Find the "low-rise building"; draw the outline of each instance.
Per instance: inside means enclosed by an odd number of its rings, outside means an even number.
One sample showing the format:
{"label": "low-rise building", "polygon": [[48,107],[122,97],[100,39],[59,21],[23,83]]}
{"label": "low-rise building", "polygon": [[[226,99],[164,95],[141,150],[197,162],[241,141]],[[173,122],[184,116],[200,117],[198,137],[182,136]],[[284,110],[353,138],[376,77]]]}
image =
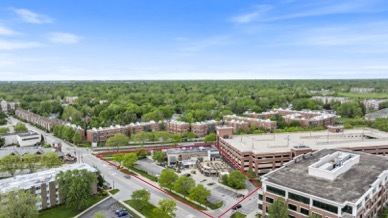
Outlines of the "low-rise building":
{"label": "low-rise building", "polygon": [[[275,121],[271,121],[270,119],[266,119],[266,120],[256,118],[248,117],[244,117],[233,115],[226,115],[223,117],[224,121],[224,122],[227,126],[231,126],[237,129],[241,127],[245,130],[249,128],[253,127],[256,129],[262,128],[268,131],[272,131],[276,129],[277,122]],[[248,125],[244,124],[247,123]],[[231,122],[234,121],[236,122]]]}
{"label": "low-rise building", "polygon": [[18,145],[21,147],[32,146],[37,144],[41,142],[41,135],[38,133],[30,130],[30,131],[25,132],[13,133],[8,133],[0,135],[2,137],[5,139],[5,146],[14,145]]}
{"label": "low-rise building", "polygon": [[201,147],[197,147],[179,148],[168,149],[166,150],[167,162],[168,165],[174,165],[180,162],[187,160],[192,160],[197,161],[195,160],[201,159],[202,161],[206,160],[210,161],[220,157],[218,149],[214,146],[206,146]]}
{"label": "low-rise building", "polygon": [[378,118],[388,118],[388,108],[387,108],[371,113],[369,113],[365,115],[365,119],[370,121],[374,121]]}
{"label": "low-rise building", "polygon": [[216,131],[216,127],[222,124],[221,123],[221,122],[213,120],[208,120],[208,121],[192,123],[191,125],[191,129],[194,134],[198,137],[202,137],[207,135],[211,133],[215,133]]}
{"label": "low-rise building", "polygon": [[100,127],[99,129],[95,128],[87,130],[87,140],[91,143],[93,147],[97,146],[97,143],[102,142],[106,142],[108,138],[112,137],[116,134],[120,134],[118,133],[124,134],[128,136],[129,135],[129,131],[127,126],[123,126],[117,125],[116,126],[112,126],[105,128]]}
{"label": "low-rise building", "polygon": [[297,157],[282,167],[268,174],[262,176],[262,189],[258,191],[259,198],[258,203],[259,213],[263,215],[267,215],[268,209],[275,200],[279,198],[285,200],[290,217],[299,218],[303,218],[313,215],[322,218],[376,218],[378,214],[388,203],[388,157],[377,156],[365,153],[338,149],[323,149],[312,153],[304,154]]}
{"label": "low-rise building", "polygon": [[166,123],[166,129],[169,133],[174,134],[181,134],[190,132],[190,123],[186,122],[172,120]]}
{"label": "low-rise building", "polygon": [[334,102],[340,102],[341,104],[346,103],[350,101],[348,98],[344,97],[325,96],[313,96],[312,99],[321,101],[322,102],[325,104],[328,104]]}
{"label": "low-rise building", "polygon": [[3,99],[0,103],[1,108],[0,106],[1,111],[6,112],[13,110],[16,110],[18,107],[19,103],[17,102],[8,102],[4,100]]}
{"label": "low-rise building", "polygon": [[340,148],[355,151],[362,151],[368,153],[379,155],[388,156],[388,133],[373,129],[353,129],[342,132],[317,131],[311,132],[288,133],[274,134],[267,134],[233,135],[233,127],[217,127],[217,143],[222,155],[226,156],[235,162],[241,169],[250,170],[257,174],[264,174],[282,166],[298,155],[307,153],[325,148],[331,148],[335,149]]}
{"label": "low-rise building", "polygon": [[20,118],[28,122],[38,126],[48,131],[52,131],[53,127],[57,124],[63,124],[65,123],[61,120],[57,119],[52,119],[38,115],[26,110],[21,109],[17,109],[15,112],[15,115]]}
{"label": "low-rise building", "polygon": [[64,155],[62,152],[54,148],[33,147],[24,147],[22,148],[18,147],[14,147],[11,149],[1,149],[0,152],[0,159],[5,156],[10,155],[18,155],[23,156],[27,154],[32,154],[41,155],[48,152],[53,152],[58,155],[59,158],[62,159]]}
{"label": "low-rise building", "polygon": [[[5,194],[10,191],[23,190],[29,190],[39,198],[37,205],[38,209],[40,210],[52,207],[64,203],[64,199],[60,196],[59,191],[59,186],[55,183],[55,179],[56,175],[60,172],[65,172],[71,170],[86,170],[90,172],[97,172],[96,169],[84,163],[76,164],[68,165],[61,167],[24,175],[19,175],[11,178],[5,179],[0,180],[0,195]],[[95,181],[91,186],[91,193],[96,195],[97,191],[97,184]]]}
{"label": "low-rise building", "polygon": [[375,92],[375,88],[364,88],[356,87],[352,87],[350,90],[350,92],[366,93],[368,93]]}
{"label": "low-rise building", "polygon": [[380,105],[383,103],[388,101],[388,99],[366,99],[361,102],[366,106],[364,107],[368,110],[378,110],[380,109]]}

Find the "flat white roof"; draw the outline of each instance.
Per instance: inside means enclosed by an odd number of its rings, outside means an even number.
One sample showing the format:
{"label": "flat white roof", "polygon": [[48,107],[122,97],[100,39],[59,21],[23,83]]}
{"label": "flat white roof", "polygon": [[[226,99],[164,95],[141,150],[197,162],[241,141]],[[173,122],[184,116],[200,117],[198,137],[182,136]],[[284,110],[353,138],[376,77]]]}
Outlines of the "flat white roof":
{"label": "flat white roof", "polygon": [[[388,146],[388,133],[368,128],[366,129],[354,129],[346,130],[342,133],[333,133],[326,131],[301,132],[295,133],[267,134],[251,135],[233,135],[233,139],[220,139],[237,149],[243,152],[251,151],[257,154],[266,153],[287,152],[295,146],[301,146],[299,145],[307,146],[315,150],[326,148],[329,149],[353,147],[361,147],[376,146],[384,144]],[[361,137],[362,134],[376,138],[377,139],[366,139],[365,137]]]}
{"label": "flat white roof", "polygon": [[76,163],[78,164],[73,164],[51,169],[30,174],[23,175],[19,175],[11,178],[0,180],[0,193],[5,193],[9,191],[23,189],[29,189],[34,186],[39,186],[44,183],[48,183],[52,181],[55,181],[55,177],[58,173],[62,171],[64,172],[70,170],[76,170],[74,169],[80,170],[85,169],[91,172],[97,172],[97,170],[89,165],[84,163]]}

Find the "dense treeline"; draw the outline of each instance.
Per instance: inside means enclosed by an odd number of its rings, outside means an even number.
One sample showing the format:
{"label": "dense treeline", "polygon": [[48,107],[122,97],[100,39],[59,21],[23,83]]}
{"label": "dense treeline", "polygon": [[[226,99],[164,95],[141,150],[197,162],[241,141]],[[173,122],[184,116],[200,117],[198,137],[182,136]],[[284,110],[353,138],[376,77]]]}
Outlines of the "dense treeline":
{"label": "dense treeline", "polygon": [[[388,80],[256,80],[249,81],[163,81],[83,82],[23,82],[1,83],[0,88],[0,98],[9,101],[19,101],[22,108],[27,109],[44,116],[55,114],[61,118],[84,127],[96,127],[117,124],[125,125],[131,122],[169,119],[174,113],[183,114],[180,120],[190,122],[201,121],[209,119],[221,119],[224,114],[241,114],[247,110],[258,112],[280,107],[287,107],[292,104],[294,109],[337,109],[342,105],[324,105],[317,101],[309,99],[312,95],[320,94],[312,91],[330,90],[332,96],[346,96],[349,92],[351,87],[370,87],[375,88],[377,97],[388,98]],[[362,116],[362,107],[358,105],[347,105],[350,107],[342,108],[347,117]],[[65,107],[61,107],[61,102],[67,96],[78,96],[76,103]]]}

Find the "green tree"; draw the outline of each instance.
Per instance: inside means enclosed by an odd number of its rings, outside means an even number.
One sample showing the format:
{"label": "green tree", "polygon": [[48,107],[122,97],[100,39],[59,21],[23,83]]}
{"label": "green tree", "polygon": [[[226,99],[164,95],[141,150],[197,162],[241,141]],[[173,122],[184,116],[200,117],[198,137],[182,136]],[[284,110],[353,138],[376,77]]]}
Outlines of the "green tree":
{"label": "green tree", "polygon": [[120,134],[116,134],[112,137],[108,138],[107,142],[106,143],[107,146],[114,147],[124,146],[128,145],[129,139],[126,135],[119,133]]}
{"label": "green tree", "polygon": [[162,162],[164,161],[166,157],[165,153],[164,153],[161,151],[156,150],[156,151],[153,152],[152,160],[153,158],[153,160],[158,162]]}
{"label": "green tree", "polygon": [[350,118],[359,117],[363,116],[362,109],[360,105],[358,103],[354,102],[348,102],[341,104],[337,109],[337,113],[338,113],[343,117]]}
{"label": "green tree", "polygon": [[67,141],[72,142],[75,131],[73,128],[74,127],[69,126],[65,126],[62,131],[62,138],[66,140]]}
{"label": "green tree", "polygon": [[197,137],[196,136],[193,132],[189,132],[187,135],[188,140],[189,139],[193,139]]}
{"label": "green tree", "polygon": [[175,170],[169,169],[163,169],[159,177],[158,181],[160,186],[163,187],[169,188],[171,192],[171,190],[173,187],[175,183],[178,179],[178,175],[173,171]]}
{"label": "green tree", "polygon": [[124,154],[113,154],[112,157],[113,160],[120,163],[121,166],[121,162],[122,164]]}
{"label": "green tree", "polygon": [[177,206],[175,201],[170,199],[163,199],[158,202],[159,208],[154,208],[154,210],[153,210],[155,214],[158,214],[158,217],[161,218],[175,217],[176,216],[175,212],[177,208],[176,208]]}
{"label": "green tree", "polygon": [[0,134],[4,134],[9,132],[9,128],[7,127],[0,127]]}
{"label": "green tree", "polygon": [[5,155],[0,161],[0,171],[5,171],[14,176],[14,175],[17,170],[22,168],[22,166],[21,157],[18,155]]}
{"label": "green tree", "polygon": [[0,200],[1,204],[0,205],[0,217],[15,218],[26,218],[24,217],[33,218],[37,218],[39,214],[37,206],[38,199],[36,195],[32,194],[29,190],[21,190],[17,191],[11,191],[4,195]]}
{"label": "green tree", "polygon": [[136,153],[126,153],[128,154],[124,154],[122,160],[122,165],[125,167],[129,168],[133,166],[136,162],[137,161],[137,157]]}
{"label": "green tree", "polygon": [[4,146],[5,144],[5,138],[1,138],[0,136],[0,147]]}
{"label": "green tree", "polygon": [[81,136],[80,132],[76,131],[75,132],[73,136],[72,140],[74,144],[79,145],[79,144],[81,141]]}
{"label": "green tree", "polygon": [[59,157],[55,152],[47,152],[43,154],[42,154],[40,158],[40,165],[47,168],[51,168],[58,167],[62,165],[62,162]]}
{"label": "green tree", "polygon": [[198,184],[197,186],[192,187],[189,191],[189,198],[195,201],[196,201],[201,204],[205,204],[207,201],[207,197],[210,196],[210,190],[206,189],[202,184]]}
{"label": "green tree", "polygon": [[30,172],[31,173],[35,172],[35,171],[39,166],[38,167],[40,157],[36,154],[27,154],[23,156],[23,160],[24,168],[28,169]]}
{"label": "green tree", "polygon": [[229,176],[228,177],[228,185],[234,188],[239,189],[245,188],[245,183],[246,179],[247,179],[245,175],[238,170],[234,170],[232,171],[231,171]]}
{"label": "green tree", "polygon": [[15,132],[24,132],[28,131],[27,126],[26,128],[25,124],[18,122],[20,123],[18,123],[14,126],[13,127]]}
{"label": "green tree", "polygon": [[209,143],[214,142],[216,141],[216,137],[217,137],[215,133],[212,133],[210,134],[206,136],[205,135],[204,141],[205,143]]}
{"label": "green tree", "polygon": [[137,200],[139,202],[140,210],[145,206],[150,199],[151,193],[145,189],[139,189],[141,190],[137,190],[132,193],[131,197],[133,200]]}
{"label": "green tree", "polygon": [[63,196],[65,201],[66,206],[70,208],[74,208],[78,210],[84,209],[88,204],[88,200],[92,192],[91,188],[92,184],[97,182],[97,178],[95,173],[88,171],[84,169],[82,170],[71,170],[64,172],[62,171],[57,174],[55,180],[59,187],[60,196]]}
{"label": "green tree", "polygon": [[185,176],[181,176],[176,182],[173,187],[174,190],[179,193],[185,196],[187,196],[189,194],[189,190],[193,187],[195,186],[195,181],[191,178]]}
{"label": "green tree", "polygon": [[269,218],[288,218],[288,210],[286,202],[281,198],[279,198],[275,200],[272,205],[269,206],[268,209]]}
{"label": "green tree", "polygon": [[103,212],[99,211],[95,213],[93,217],[94,218],[106,218],[105,214]]}

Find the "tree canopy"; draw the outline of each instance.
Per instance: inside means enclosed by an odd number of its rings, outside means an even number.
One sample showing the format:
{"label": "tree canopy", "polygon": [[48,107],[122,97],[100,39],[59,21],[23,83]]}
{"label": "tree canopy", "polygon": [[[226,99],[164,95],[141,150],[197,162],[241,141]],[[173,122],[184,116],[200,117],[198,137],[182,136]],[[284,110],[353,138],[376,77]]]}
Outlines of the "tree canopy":
{"label": "tree canopy", "polygon": [[4,195],[0,199],[0,217],[15,218],[26,218],[24,217],[33,218],[37,218],[39,213],[37,205],[38,199],[36,195],[32,194],[30,190],[20,190],[16,191],[11,191]]}
{"label": "tree canopy", "polygon": [[159,184],[162,188],[163,187],[167,188],[171,190],[174,186],[174,185],[178,179],[178,175],[173,171],[175,170],[169,169],[163,169],[158,179]]}

